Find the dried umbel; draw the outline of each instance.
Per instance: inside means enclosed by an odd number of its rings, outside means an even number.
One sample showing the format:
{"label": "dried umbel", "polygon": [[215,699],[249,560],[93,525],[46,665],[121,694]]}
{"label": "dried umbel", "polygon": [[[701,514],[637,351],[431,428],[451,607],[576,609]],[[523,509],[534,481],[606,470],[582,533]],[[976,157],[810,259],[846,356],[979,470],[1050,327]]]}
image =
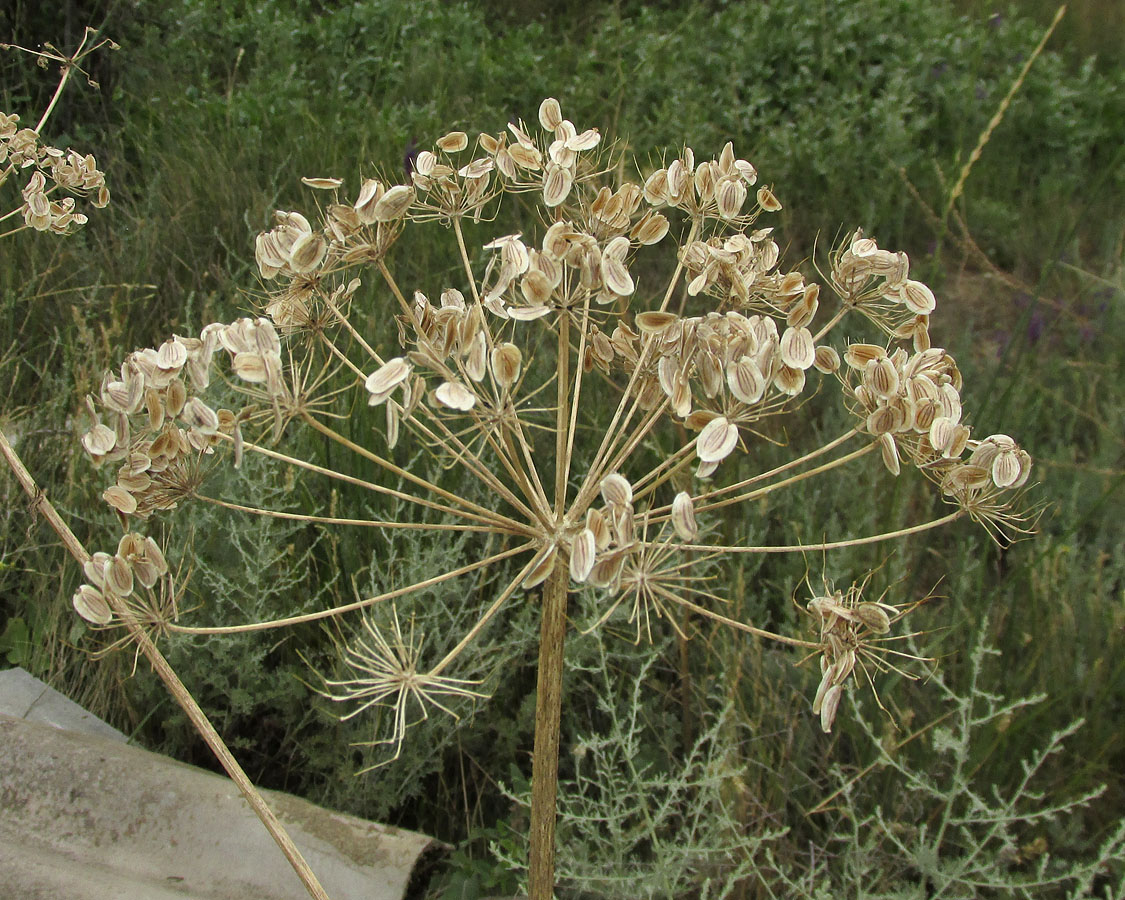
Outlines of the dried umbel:
{"label": "dried umbel", "polygon": [[[857,232],[831,256],[825,284],[784,268],[770,218],[782,205],[729,143],[707,161],[685,147],[672,162],[629,182],[610,178],[624,168],[603,155],[600,132],[572,124],[552,98],[538,109],[538,129],[514,123],[498,134],[449,132],[419,154],[408,184],[368,177],[349,200],[343,180],[321,174],[304,180],[325,202],[317,213],[277,212],[275,226],[257,238],[256,259],[267,293],[263,318],[245,318],[131,354],[90,401],[95,420],[82,442],[94,461],[117,467],[105,499],[124,517],[149,517],[189,497],[255,515],[283,515],[207,494],[203,477],[211,466],[253,452],[394,501],[408,516],[385,521],[340,514],[307,517],[333,526],[468,532],[481,537],[479,558],[447,573],[324,611],[203,632],[261,630],[354,612],[491,568],[508,567],[506,579],[467,634],[440,660],[424,663],[422,644],[365,619],[341,661],[355,676],[325,681],[332,700],[393,706],[395,752],[411,720],[406,707],[446,709],[478,693],[445,672],[504,607],[522,600],[543,604],[540,686],[560,683],[567,594],[582,593],[596,607],[590,629],[626,615],[641,640],[663,623],[686,636],[701,618],[813,651],[825,660],[815,710],[828,731],[850,676],[866,659],[878,671],[879,643],[899,614],[894,607],[831,591],[810,607],[819,621],[815,640],[774,634],[726,616],[721,580],[706,577],[733,554],[822,551],[895,539],[971,516],[1002,540],[1025,526],[1015,501],[1028,477],[1031,458],[1005,435],[973,439],[961,401],[961,375],[951,355],[929,343],[933,292],[909,276],[909,260]],[[949,514],[884,533],[792,546],[706,543],[716,513],[814,478],[830,479],[877,453],[892,479],[912,465],[938,485]],[[751,478],[726,475],[778,416],[793,414],[825,382],[837,386],[856,421],[841,434]],[[308,427],[403,486],[367,481],[267,447],[295,427]],[[432,283],[404,285],[396,274],[396,244],[406,231],[425,227],[448,235],[449,263]],[[497,227],[479,247],[469,245],[463,224],[491,222],[508,193],[537,208],[542,227],[512,234]],[[553,749],[536,746],[533,819],[543,821]],[[395,316],[399,347],[385,353],[386,335],[364,333],[359,323]],[[404,444],[435,453],[445,466],[439,476],[411,465]],[[541,692],[537,728],[558,720],[558,693]],[[207,398],[221,380],[246,400],[226,410]],[[845,329],[856,321],[880,334],[879,342],[850,339]],[[542,897],[543,863],[532,862],[534,893]],[[335,425],[342,416],[358,420],[345,433]],[[355,316],[359,304],[376,307],[374,316]],[[94,598],[81,598],[80,607],[97,615]],[[221,359],[230,375],[213,377]]]}
{"label": "dried umbel", "polygon": [[78,208],[75,197],[88,198],[95,208],[105,208],[110,198],[104,175],[93,156],[71,149],[61,150],[44,142],[41,133],[71,75],[82,71],[80,63],[86,56],[103,47],[117,49],[115,42],[97,38],[91,29],[86,29],[74,54],[64,55],[47,43],[42,50],[30,51],[4,44],[0,49],[30,52],[44,68],[51,62],[60,64],[61,74],[54,96],[35,127],[21,127],[21,116],[0,111],[0,188],[11,179],[20,185],[20,203],[0,216],[0,220],[19,217],[24,224],[0,233],[4,237],[26,228],[62,235],[73,232],[87,222],[87,216]]}

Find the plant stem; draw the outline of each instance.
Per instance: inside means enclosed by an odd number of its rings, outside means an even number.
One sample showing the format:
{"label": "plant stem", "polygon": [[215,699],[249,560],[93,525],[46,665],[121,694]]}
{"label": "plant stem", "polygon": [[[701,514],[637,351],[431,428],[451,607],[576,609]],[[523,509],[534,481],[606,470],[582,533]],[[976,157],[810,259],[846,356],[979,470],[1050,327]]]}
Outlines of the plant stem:
{"label": "plant stem", "polygon": [[[242,769],[191,694],[122,600],[106,590],[105,597],[165,685],[269,832],[304,885],[309,895],[317,900],[331,900],[280,822]],[[30,499],[33,512],[43,516],[75,560],[81,565],[90,559],[89,554],[40,489],[4,435],[0,431],[0,451]]]}
{"label": "plant stem", "polygon": [[529,887],[528,900],[552,900],[554,885],[555,837],[563,669],[569,572],[569,556],[560,549],[556,557],[554,569],[546,582],[543,594],[533,757],[529,859]]}

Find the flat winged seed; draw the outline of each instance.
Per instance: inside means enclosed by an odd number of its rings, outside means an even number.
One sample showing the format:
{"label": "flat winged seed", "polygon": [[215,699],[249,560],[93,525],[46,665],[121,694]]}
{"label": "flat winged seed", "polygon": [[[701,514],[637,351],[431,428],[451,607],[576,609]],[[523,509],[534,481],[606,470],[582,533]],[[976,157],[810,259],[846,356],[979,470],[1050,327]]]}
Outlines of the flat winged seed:
{"label": "flat winged seed", "polygon": [[773,193],[772,191],[765,187],[757,189],[757,201],[761,208],[766,212],[774,212],[779,211],[783,208],[781,203]]}
{"label": "flat winged seed", "polygon": [[178,417],[182,411],[187,401],[187,395],[186,386],[180,378],[174,378],[167,385],[164,405],[167,415],[172,418]]}
{"label": "flat winged seed", "polygon": [[796,396],[804,389],[806,382],[805,370],[782,363],[777,370],[774,376],[773,383],[777,389],[789,396]]}
{"label": "flat winged seed", "polygon": [[412,187],[404,185],[396,185],[384,193],[376,203],[372,211],[372,217],[377,222],[389,222],[401,218],[415,199],[415,194]]}
{"label": "flat winged seed", "polygon": [[541,125],[546,131],[553,131],[560,126],[563,120],[560,105],[558,100],[554,98],[546,98],[541,102],[538,112],[538,118]]}
{"label": "flat winged seed", "polygon": [[584,584],[592,571],[596,557],[596,539],[592,530],[585,528],[575,538],[572,547],[570,562],[570,575],[573,581]]}
{"label": "flat winged seed", "polygon": [[556,207],[565,201],[573,185],[573,175],[570,169],[553,164],[546,169],[543,193],[545,205],[550,208]]}
{"label": "flat winged seed", "polygon": [[[381,398],[376,403],[382,403],[393,389],[408,378],[412,370],[411,364],[403,358],[399,357],[390,360],[366,378],[365,389],[375,397]],[[373,401],[372,405],[377,405]]]}
{"label": "flat winged seed", "polygon": [[651,245],[657,243],[665,237],[669,229],[669,221],[662,213],[649,213],[630,231],[630,236],[639,243],[643,245]]}
{"label": "flat winged seed", "polygon": [[586,529],[592,532],[595,538],[596,549],[600,551],[606,549],[609,545],[611,538],[609,526],[604,515],[600,509],[591,507],[587,510],[586,519]]}
{"label": "flat winged seed", "polygon": [[841,700],[843,689],[841,685],[837,684],[832,686],[825,692],[820,711],[820,721],[823,732],[830,733]]}
{"label": "flat winged seed", "polygon": [[473,341],[465,358],[465,372],[473,382],[479,382],[483,380],[487,372],[488,355],[486,338],[484,331],[479,331]]}
{"label": "flat winged seed", "polygon": [[913,312],[919,315],[927,315],[933,312],[936,306],[936,300],[930,288],[922,282],[907,280],[900,289],[899,295],[904,305]]}
{"label": "flat winged seed", "polygon": [[685,374],[677,371],[673,385],[673,390],[670,396],[670,403],[672,411],[678,417],[685,418],[690,414],[692,407],[692,398],[689,380]]}
{"label": "flat winged seed", "polygon": [[751,357],[744,356],[727,367],[727,382],[730,392],[740,401],[747,404],[756,404],[762,397],[767,385],[766,380]]}
{"label": "flat winged seed", "polygon": [[900,381],[898,370],[890,358],[882,357],[868,362],[864,369],[864,382],[873,392],[876,396],[886,399],[898,394]]}
{"label": "flat winged seed", "polygon": [[626,554],[622,552],[617,552],[597,562],[593,568],[588,578],[588,582],[592,585],[599,588],[617,588],[626,560]]}
{"label": "flat winged seed", "polygon": [[188,360],[188,352],[186,347],[178,338],[173,338],[164,342],[157,352],[157,365],[162,369],[179,371]]}
{"label": "flat winged seed", "polygon": [[315,189],[328,190],[333,190],[340,187],[343,183],[341,179],[329,177],[302,177],[301,180],[304,184]]}
{"label": "flat winged seed", "polygon": [[683,541],[688,542],[694,541],[698,535],[698,527],[694,511],[694,507],[690,493],[681,490],[675,497],[672,505],[671,520],[676,533]]}
{"label": "flat winged seed", "polygon": [[523,307],[511,307],[506,309],[507,314],[511,319],[519,321],[532,321],[543,317],[549,314],[551,310],[549,306],[543,305]]}
{"label": "flat winged seed", "polygon": [[73,596],[72,603],[77,613],[84,619],[96,625],[104,626],[109,624],[112,618],[112,613],[109,606],[101,592],[92,586],[83,584]]}
{"label": "flat winged seed", "polygon": [[879,604],[868,602],[860,602],[853,611],[857,619],[871,631],[880,634],[887,634],[890,630],[891,624],[889,615]]}
{"label": "flat winged seed", "polygon": [[483,157],[474,160],[467,165],[458,170],[458,175],[464,178],[471,179],[479,179],[491,172],[495,166],[493,159],[489,157]]}
{"label": "flat winged seed", "polygon": [[83,436],[82,441],[84,447],[92,456],[105,456],[113,450],[116,443],[116,436],[114,431],[103,424],[99,423]]}
{"label": "flat winged seed", "polygon": [[886,351],[882,346],[863,343],[854,343],[849,345],[844,355],[844,360],[851,368],[863,370],[871,360],[882,358],[887,355]]}
{"label": "flat winged seed", "polygon": [[436,146],[443,151],[448,152],[458,152],[465,149],[468,144],[468,139],[465,132],[457,131],[453,131],[443,136],[436,141]]}
{"label": "flat winged seed", "polygon": [[660,334],[664,332],[680,319],[675,313],[656,311],[646,311],[636,314],[635,323],[638,331],[648,334]]}
{"label": "flat winged seed", "polygon": [[541,168],[542,160],[538,149],[517,144],[507,149],[508,153],[512,161],[519,167],[530,170],[536,170]]}
{"label": "flat winged seed", "polygon": [[1021,474],[1021,462],[1018,449],[1013,448],[1001,450],[993,459],[990,471],[992,479],[997,487],[1003,489],[1013,486],[1019,479]]}
{"label": "flat winged seed", "polygon": [[866,425],[869,432],[874,435],[880,435],[889,434],[900,430],[905,423],[905,415],[900,408],[893,406],[881,406],[868,415]]}
{"label": "flat winged seed", "polygon": [[120,598],[124,598],[133,592],[134,579],[132,570],[128,562],[120,556],[113,556],[105,568],[105,590]]}
{"label": "flat winged seed", "polygon": [[900,473],[900,461],[895,440],[892,434],[888,433],[884,433],[879,436],[879,442],[882,459],[885,466],[893,475],[898,476]]}
{"label": "flat winged seed", "polygon": [[461,411],[466,411],[472,408],[476,402],[476,395],[459,382],[446,381],[436,389],[435,396],[438,401],[447,407]]}
{"label": "flat winged seed", "polygon": [[944,455],[952,446],[956,433],[957,423],[951,418],[944,416],[938,416],[932,420],[929,430],[929,440],[932,447],[938,452]]}
{"label": "flat winged seed", "polygon": [[565,145],[566,149],[577,152],[580,152],[592,149],[597,146],[600,141],[600,133],[596,128],[592,128],[566,140]]}
{"label": "flat winged seed", "polygon": [[137,501],[135,497],[122,487],[115,485],[107,489],[102,495],[103,499],[111,506],[126,515],[130,515],[136,512],[137,506]]}
{"label": "flat winged seed", "polygon": [[147,536],[144,541],[143,553],[150,563],[154,565],[160,575],[164,575],[169,571],[166,559],[158,544],[151,536]]}
{"label": "flat winged seed", "polygon": [[628,480],[618,473],[612,473],[604,477],[600,485],[601,494],[606,504],[610,506],[623,507],[630,505],[633,499],[633,493],[631,485]]}
{"label": "flat winged seed", "polygon": [[631,296],[635,289],[635,284],[625,264],[619,260],[605,255],[601,263],[601,273],[606,286],[615,294],[619,296]]}
{"label": "flat winged seed", "polygon": [[268,371],[265,359],[257,353],[241,352],[236,354],[232,362],[232,368],[236,375],[245,381],[252,383],[265,383],[268,379]]}
{"label": "flat winged seed", "polygon": [[307,273],[316,268],[324,257],[327,250],[327,243],[321,233],[310,233],[299,236],[290,249],[289,262],[294,271],[300,273]]}
{"label": "flat winged seed", "polygon": [[364,180],[358,197],[355,203],[354,208],[362,223],[368,225],[375,222],[374,211],[376,205],[384,192],[384,186],[377,179],[368,179]]}
{"label": "flat winged seed", "polygon": [[509,388],[518,378],[521,370],[522,362],[522,353],[517,345],[509,343],[495,345],[491,354],[491,362],[494,379],[501,388]]}
{"label": "flat winged seed", "polygon": [[827,345],[823,345],[816,348],[813,366],[823,374],[833,374],[838,371],[841,363],[839,353],[832,347]]}
{"label": "flat winged seed", "polygon": [[534,561],[534,564],[522,582],[522,588],[527,589],[532,589],[546,580],[553,570],[557,553],[557,547],[552,544],[540,550]]}
{"label": "flat winged seed", "polygon": [[781,337],[780,350],[782,361],[787,365],[797,369],[806,370],[812,366],[815,360],[815,348],[811,332],[807,328],[798,327],[796,328],[787,328]]}
{"label": "flat winged seed", "polygon": [[738,437],[738,428],[724,416],[717,416],[704,427],[697,438],[696,449],[698,458],[705,463],[716,463],[726,458],[733,450],[737,443]]}
{"label": "flat winged seed", "polygon": [[745,182],[741,178],[725,180],[719,184],[716,198],[719,215],[725,219],[732,219],[738,216],[747,197],[747,187]]}
{"label": "flat winged seed", "polygon": [[520,286],[522,294],[529,303],[535,306],[542,306],[547,304],[551,296],[553,288],[549,278],[541,271],[534,269],[528,271],[521,281]]}
{"label": "flat winged seed", "polygon": [[194,429],[203,434],[215,434],[218,430],[219,422],[217,413],[197,397],[193,397],[185,405],[182,413],[184,421]]}

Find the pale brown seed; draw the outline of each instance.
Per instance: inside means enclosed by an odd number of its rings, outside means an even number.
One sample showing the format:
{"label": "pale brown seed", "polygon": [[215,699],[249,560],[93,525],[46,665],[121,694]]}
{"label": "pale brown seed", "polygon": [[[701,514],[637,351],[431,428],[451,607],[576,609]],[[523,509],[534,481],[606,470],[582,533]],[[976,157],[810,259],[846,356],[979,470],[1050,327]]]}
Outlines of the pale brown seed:
{"label": "pale brown seed", "polygon": [[717,209],[720,217],[729,220],[738,216],[747,196],[747,184],[740,178],[723,180],[719,185],[716,194]]}
{"label": "pale brown seed", "polygon": [[782,361],[787,365],[797,369],[805,370],[811,367],[815,360],[815,348],[811,332],[805,327],[790,327],[782,334],[780,344],[780,352]]}
{"label": "pale brown seed", "polygon": [[839,705],[843,691],[842,685],[836,684],[829,688],[825,693],[820,712],[820,718],[822,730],[826,733],[830,733]]}
{"label": "pale brown seed", "polygon": [[333,190],[339,188],[343,183],[341,179],[329,177],[302,177],[301,180],[304,184],[315,189],[326,190]]}
{"label": "pale brown seed", "polygon": [[476,402],[476,396],[467,388],[459,382],[447,381],[437,388],[434,395],[440,403],[449,408],[460,411],[466,411],[472,408]]}
{"label": "pale brown seed", "polygon": [[638,331],[648,334],[662,334],[680,319],[675,313],[656,311],[646,311],[636,314],[635,323]]}
{"label": "pale brown seed", "polygon": [[644,216],[630,232],[631,238],[643,245],[652,245],[657,243],[665,237],[669,229],[669,221],[663,214],[650,212]]}
{"label": "pale brown seed", "polygon": [[600,485],[601,494],[606,504],[610,506],[624,507],[632,504],[633,494],[632,487],[628,480],[618,473],[612,473],[604,477]]}
{"label": "pale brown seed", "polygon": [[844,360],[851,368],[863,370],[871,360],[887,357],[886,350],[878,345],[862,343],[854,343],[849,345],[844,355]]}
{"label": "pale brown seed", "polygon": [[675,497],[672,505],[671,520],[676,533],[683,541],[688,542],[694,541],[698,535],[698,527],[694,511],[694,507],[690,493],[681,490]]}
{"label": "pale brown seed", "polygon": [[167,386],[164,406],[169,417],[174,418],[178,417],[182,411],[187,401],[187,396],[186,387],[181,379],[175,378],[169,382]]}
{"label": "pale brown seed", "polygon": [[880,634],[887,634],[890,630],[891,624],[889,615],[880,605],[869,602],[860,602],[853,611],[857,619],[871,631]]}
{"label": "pale brown seed", "polygon": [[374,205],[372,216],[375,222],[389,222],[394,221],[402,217],[414,201],[415,195],[413,188],[405,185],[396,185],[385,192]]}
{"label": "pale brown seed", "polygon": [[557,99],[553,98],[548,98],[543,100],[539,108],[538,115],[539,121],[544,130],[553,131],[560,126],[563,120],[560,105]]}
{"label": "pale brown seed", "polygon": [[502,343],[493,348],[491,355],[491,362],[494,379],[501,388],[510,388],[519,376],[522,364],[522,353],[517,345],[510,343]]}
{"label": "pale brown seed", "polygon": [[826,345],[821,345],[816,349],[813,366],[820,372],[824,374],[832,374],[838,371],[841,363],[840,357],[838,353],[833,347]]}
{"label": "pale brown seed", "polygon": [[779,211],[783,208],[781,203],[773,193],[766,187],[758,188],[757,195],[757,201],[761,208],[766,212],[774,212]]}
{"label": "pale brown seed", "polygon": [[103,492],[102,496],[105,501],[120,512],[126,515],[131,515],[136,512],[137,506],[137,501],[135,497],[124,488],[118,485],[114,485]]}
{"label": "pale brown seed", "polygon": [[762,398],[767,385],[766,380],[751,357],[745,355],[727,367],[727,384],[732,394],[740,401],[747,404],[755,404]]}
{"label": "pale brown seed", "polygon": [[587,510],[586,519],[586,528],[594,534],[596,548],[599,552],[607,548],[611,539],[611,533],[605,516],[599,508],[591,507]]}
{"label": "pale brown seed", "polygon": [[543,195],[545,205],[549,208],[554,208],[565,201],[571,190],[573,183],[573,175],[570,169],[553,163],[545,171]]}
{"label": "pale brown seed", "polygon": [[577,535],[573,542],[570,561],[570,576],[576,583],[584,583],[590,575],[596,560],[596,539],[592,530],[585,528]]}
{"label": "pale brown seed", "polygon": [[738,428],[724,416],[717,416],[705,425],[697,438],[696,452],[699,459],[705,463],[716,463],[727,457],[733,450],[737,443],[738,437]]}
{"label": "pale brown seed", "polygon": [[109,606],[101,592],[92,586],[83,584],[74,595],[72,601],[75,610],[85,620],[100,626],[108,625],[112,619],[112,613]]}
{"label": "pale brown seed", "polygon": [[554,568],[557,552],[557,546],[552,544],[541,549],[535,559],[535,563],[522,583],[523,589],[531,589],[539,585],[549,577]]}
{"label": "pale brown seed", "polygon": [[396,387],[408,378],[412,370],[411,364],[403,358],[397,357],[388,361],[366,379],[365,388],[372,396],[369,400],[369,405],[376,405],[383,402]]}
{"label": "pale brown seed", "polygon": [[453,131],[441,137],[435,142],[437,147],[443,151],[450,153],[457,152],[465,149],[468,144],[468,139],[465,132],[457,131]]}
{"label": "pale brown seed", "polygon": [[120,556],[115,556],[110,559],[105,569],[105,590],[120,598],[125,598],[132,593],[134,585],[134,579],[132,570],[128,562]]}
{"label": "pale brown seed", "polygon": [[921,282],[909,280],[902,285],[899,291],[899,296],[903,304],[913,312],[919,315],[927,315],[933,312],[936,306],[936,299],[928,286]]}
{"label": "pale brown seed", "polygon": [[879,442],[882,460],[885,466],[893,475],[898,476],[900,473],[900,460],[897,449],[896,443],[892,434],[888,433],[884,433],[879,436]]}

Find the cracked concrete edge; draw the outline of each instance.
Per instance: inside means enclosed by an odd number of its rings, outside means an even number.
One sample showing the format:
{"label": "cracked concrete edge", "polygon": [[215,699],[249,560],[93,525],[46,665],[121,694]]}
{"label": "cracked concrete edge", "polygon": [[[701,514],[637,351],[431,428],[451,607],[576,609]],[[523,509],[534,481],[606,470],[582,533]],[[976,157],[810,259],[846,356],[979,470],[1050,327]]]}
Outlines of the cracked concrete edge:
{"label": "cracked concrete edge", "polygon": [[[81,896],[96,900],[131,900],[194,897],[209,900],[253,896],[262,900],[305,900],[307,893],[230,780],[123,743],[117,738],[62,730],[56,726],[0,715],[0,899]],[[333,900],[401,900],[420,856],[443,846],[425,836],[330,811],[285,793],[263,792]]]}
{"label": "cracked concrete edge", "polygon": [[127,736],[23,669],[19,667],[0,671],[0,714],[42,723],[77,732],[99,735],[124,742],[128,740]]}

